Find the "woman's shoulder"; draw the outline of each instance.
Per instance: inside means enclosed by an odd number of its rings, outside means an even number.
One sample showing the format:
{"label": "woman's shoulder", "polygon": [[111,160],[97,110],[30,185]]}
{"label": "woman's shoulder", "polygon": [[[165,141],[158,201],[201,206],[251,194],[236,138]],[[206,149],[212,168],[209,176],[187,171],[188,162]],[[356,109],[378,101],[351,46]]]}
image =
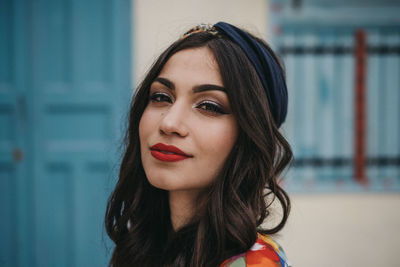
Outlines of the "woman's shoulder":
{"label": "woman's shoulder", "polygon": [[255,244],[251,247],[249,251],[235,256],[225,261],[221,264],[221,267],[257,267],[261,266],[266,267],[290,267],[290,265],[283,250],[276,241],[273,240],[270,236],[258,234],[258,238]]}

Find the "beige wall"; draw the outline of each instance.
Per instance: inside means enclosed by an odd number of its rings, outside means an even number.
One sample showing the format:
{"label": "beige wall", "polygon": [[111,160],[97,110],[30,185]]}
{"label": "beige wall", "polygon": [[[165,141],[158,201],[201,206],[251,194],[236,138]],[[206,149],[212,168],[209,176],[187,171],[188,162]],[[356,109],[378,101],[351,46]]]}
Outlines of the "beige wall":
{"label": "beige wall", "polygon": [[[293,211],[285,230],[276,237],[286,251],[293,265],[299,267],[361,266],[365,267],[372,266],[400,266],[398,262],[400,247],[400,194],[351,194],[343,195],[328,194],[322,195],[315,194],[311,195],[292,195],[293,205]],[[135,87],[158,54],[188,29],[201,22],[212,23],[222,20],[241,26],[265,38],[267,34],[267,0],[216,0],[212,1],[172,0],[159,1],[151,0],[136,0],[133,5],[134,71],[132,75]]]}
{"label": "beige wall", "polygon": [[285,250],[293,265],[299,267],[314,267],[320,266],[324,267],[377,266],[393,267],[400,266],[400,194],[359,194],[336,194],[292,195],[293,210],[288,224],[277,239]]}
{"label": "beige wall", "polygon": [[133,0],[133,31],[134,45],[133,60],[134,72],[132,76],[134,85],[136,86],[155,59],[165,48],[187,30],[200,23],[209,23],[213,24],[219,21],[225,21],[240,26],[244,27],[252,32],[265,37],[267,30],[266,18],[267,8],[267,0],[252,0],[250,5],[249,1],[241,0],[204,0],[200,1],[188,0]]}

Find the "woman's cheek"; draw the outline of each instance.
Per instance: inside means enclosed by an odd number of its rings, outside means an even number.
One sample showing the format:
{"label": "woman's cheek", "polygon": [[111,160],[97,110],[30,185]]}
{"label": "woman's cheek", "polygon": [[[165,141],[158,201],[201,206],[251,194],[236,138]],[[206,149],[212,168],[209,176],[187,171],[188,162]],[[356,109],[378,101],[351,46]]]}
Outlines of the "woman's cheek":
{"label": "woman's cheek", "polygon": [[143,114],[139,123],[139,137],[142,144],[144,140],[148,135],[149,133],[149,131],[151,131],[153,127],[152,123],[154,123],[155,115],[151,108],[150,109],[148,105],[145,110]]}
{"label": "woman's cheek", "polygon": [[221,151],[225,151],[226,155],[227,153],[228,155],[237,139],[237,134],[238,130],[235,121],[231,120],[229,120],[219,127],[213,131],[209,131],[213,133],[209,138],[210,141],[211,139],[213,143],[212,147],[216,149],[214,150]]}

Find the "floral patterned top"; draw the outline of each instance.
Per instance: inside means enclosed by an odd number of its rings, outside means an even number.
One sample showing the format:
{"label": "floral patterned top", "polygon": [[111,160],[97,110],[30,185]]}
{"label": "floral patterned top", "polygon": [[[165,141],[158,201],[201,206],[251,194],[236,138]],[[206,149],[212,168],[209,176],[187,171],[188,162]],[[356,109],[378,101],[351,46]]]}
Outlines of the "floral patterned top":
{"label": "floral patterned top", "polygon": [[258,238],[255,244],[251,247],[249,251],[235,256],[225,261],[221,264],[221,267],[291,267],[291,265],[287,259],[285,254],[281,247],[269,236],[265,235],[258,234]]}

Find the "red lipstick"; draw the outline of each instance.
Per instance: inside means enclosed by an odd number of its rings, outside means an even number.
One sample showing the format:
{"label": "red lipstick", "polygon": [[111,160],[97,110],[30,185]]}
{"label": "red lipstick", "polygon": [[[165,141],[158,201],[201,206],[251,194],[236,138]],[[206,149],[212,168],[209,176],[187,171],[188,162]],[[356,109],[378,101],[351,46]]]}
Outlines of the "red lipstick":
{"label": "red lipstick", "polygon": [[167,145],[162,143],[158,143],[150,147],[151,153],[152,156],[159,160],[169,162],[173,162],[183,160],[192,157],[192,156],[186,154],[178,148],[172,145]]}

